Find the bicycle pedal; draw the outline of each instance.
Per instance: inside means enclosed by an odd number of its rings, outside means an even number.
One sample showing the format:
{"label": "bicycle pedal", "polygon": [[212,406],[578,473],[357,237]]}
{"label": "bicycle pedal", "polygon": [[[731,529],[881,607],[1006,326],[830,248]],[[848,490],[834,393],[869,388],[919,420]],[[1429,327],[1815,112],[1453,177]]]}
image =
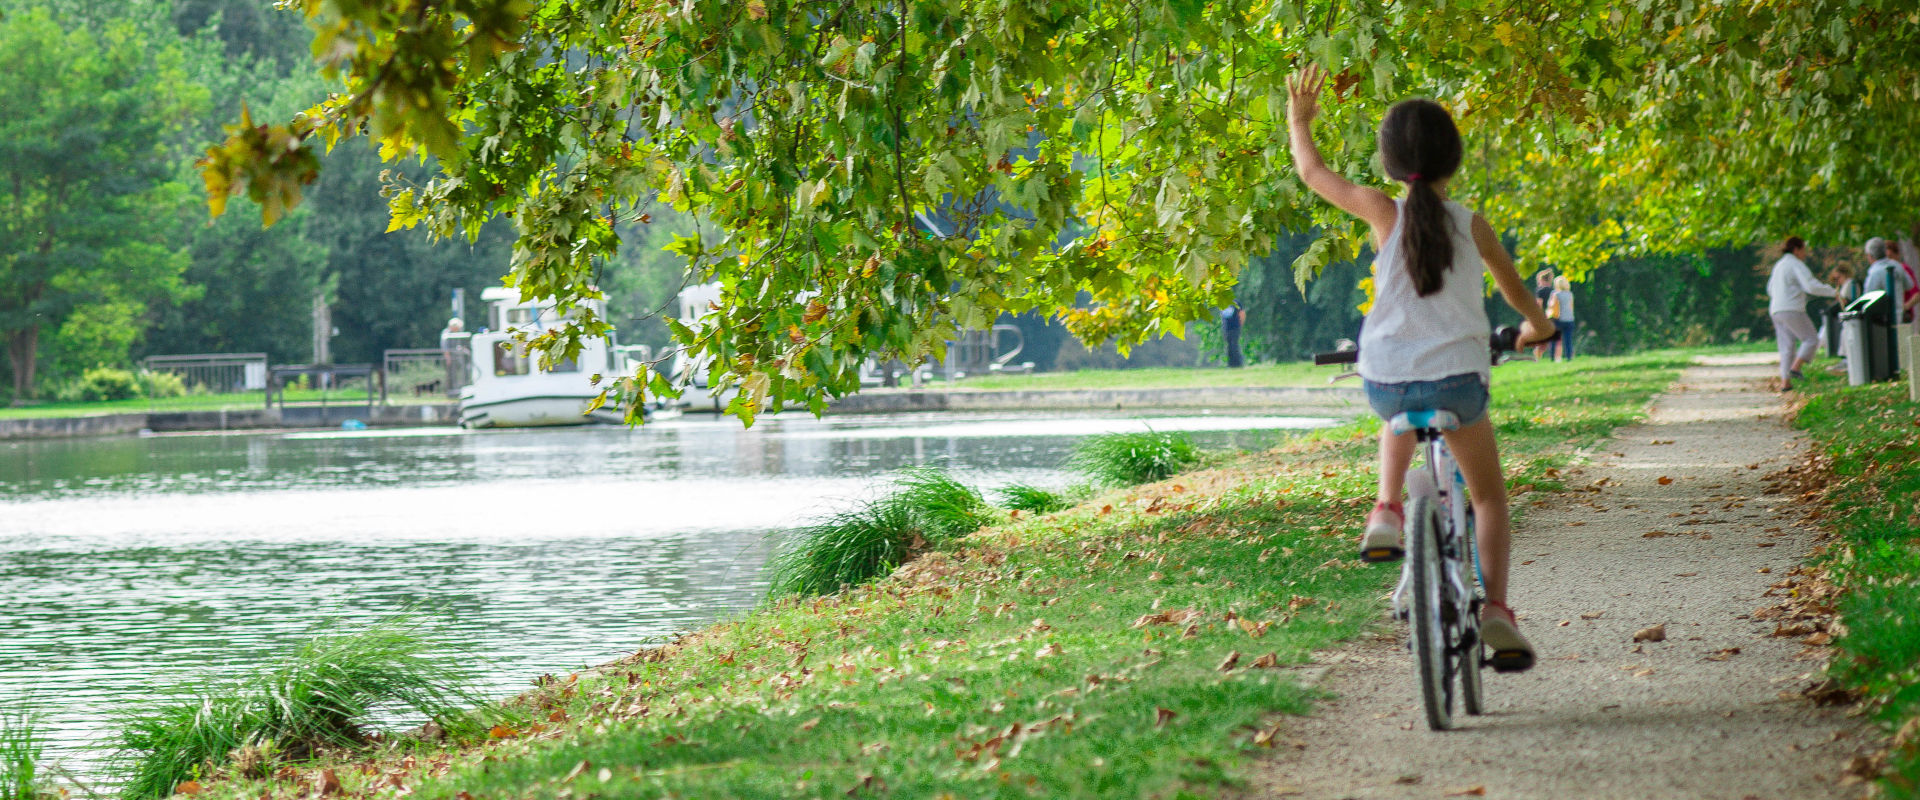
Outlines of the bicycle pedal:
{"label": "bicycle pedal", "polygon": [[1533,654],[1525,651],[1515,650],[1495,650],[1485,663],[1497,672],[1504,673],[1520,672],[1530,669],[1534,664],[1535,658]]}
{"label": "bicycle pedal", "polygon": [[1404,556],[1404,549],[1396,547],[1383,547],[1379,548],[1362,549],[1360,560],[1366,563],[1387,563],[1401,560]]}

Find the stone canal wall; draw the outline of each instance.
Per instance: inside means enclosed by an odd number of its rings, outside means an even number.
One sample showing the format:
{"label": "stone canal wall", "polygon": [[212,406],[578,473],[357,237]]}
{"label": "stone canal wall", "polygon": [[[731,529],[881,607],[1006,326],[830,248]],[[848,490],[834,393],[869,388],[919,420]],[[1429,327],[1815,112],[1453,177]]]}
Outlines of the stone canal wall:
{"label": "stone canal wall", "polygon": [[66,417],[0,419],[0,439],[43,439],[125,435],[146,432],[205,432],[299,428],[336,428],[353,419],[372,427],[451,425],[457,423],[458,405],[450,403],[396,406],[299,406],[239,410],[144,412]]}
{"label": "stone canal wall", "polygon": [[[1087,411],[1183,409],[1347,416],[1365,410],[1364,395],[1358,387],[1193,387],[1185,388],[988,391],[905,390],[870,392],[842,398],[832,404],[830,414],[867,414],[933,412],[1044,411]],[[148,412],[48,418],[0,419],[0,440],[126,435],[144,432],[204,432],[306,428],[336,428],[353,419],[372,427],[454,425],[459,417],[457,403],[394,406],[334,405],[211,411]],[[696,404],[694,412],[709,410]]]}

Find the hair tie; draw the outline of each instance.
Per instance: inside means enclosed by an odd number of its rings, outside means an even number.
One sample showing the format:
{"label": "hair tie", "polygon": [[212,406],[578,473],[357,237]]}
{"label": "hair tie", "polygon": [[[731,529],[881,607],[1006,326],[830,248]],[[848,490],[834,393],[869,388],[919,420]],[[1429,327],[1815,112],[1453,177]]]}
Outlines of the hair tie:
{"label": "hair tie", "polygon": [[1418,181],[1422,180],[1422,174],[1415,172],[1409,174],[1408,181]]}

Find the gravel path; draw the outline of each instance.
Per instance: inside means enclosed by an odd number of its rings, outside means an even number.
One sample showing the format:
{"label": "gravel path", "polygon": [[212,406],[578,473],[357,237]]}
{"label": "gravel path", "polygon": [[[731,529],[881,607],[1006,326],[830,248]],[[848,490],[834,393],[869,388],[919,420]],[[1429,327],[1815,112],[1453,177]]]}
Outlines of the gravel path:
{"label": "gravel path", "polygon": [[[1520,675],[1486,674],[1489,714],[1475,719],[1456,711],[1457,732],[1431,733],[1424,724],[1410,656],[1399,642],[1405,627],[1320,658],[1330,669],[1322,685],[1336,695],[1314,716],[1298,720],[1281,738],[1291,739],[1248,786],[1247,797],[1364,798],[1826,798],[1858,795],[1838,782],[1842,765],[1872,739],[1856,718],[1781,695],[1808,686],[1821,656],[1794,639],[1769,636],[1775,626],[1748,615],[1777,601],[1762,595],[1806,554],[1813,540],[1783,496],[1764,494],[1764,476],[1795,463],[1798,436],[1783,423],[1780,398],[1763,387],[1774,360],[1769,356],[1703,360],[1656,400],[1647,423],[1618,430],[1566,484],[1590,489],[1559,494],[1522,514],[1513,551],[1513,603],[1540,655],[1536,668]],[[1635,644],[1635,631],[1664,623],[1665,642]]]}

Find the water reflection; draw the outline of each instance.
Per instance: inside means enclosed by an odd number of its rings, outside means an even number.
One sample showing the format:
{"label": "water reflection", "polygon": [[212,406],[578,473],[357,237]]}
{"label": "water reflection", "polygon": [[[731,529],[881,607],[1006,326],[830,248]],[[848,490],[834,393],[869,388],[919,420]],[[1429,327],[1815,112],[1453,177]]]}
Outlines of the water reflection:
{"label": "water reflection", "polygon": [[45,714],[54,734],[53,753],[79,772],[98,775],[103,715],[189,676],[246,669],[276,655],[327,619],[369,620],[408,608],[438,609],[462,644],[495,664],[482,675],[492,693],[515,693],[533,676],[603,662],[653,640],[751,607],[765,590],[761,570],[784,529],[872,490],[884,474],[908,465],[942,464],[976,485],[1064,482],[1056,468],[1079,436],[1115,429],[1190,430],[1207,446],[1257,446],[1321,421],[1254,417],[1163,418],[922,415],[823,421],[792,416],[766,420],[745,432],[733,421],[683,417],[637,430],[595,429],[469,433],[451,430],[307,434],[210,435],[0,443],[0,702],[26,697]]}

